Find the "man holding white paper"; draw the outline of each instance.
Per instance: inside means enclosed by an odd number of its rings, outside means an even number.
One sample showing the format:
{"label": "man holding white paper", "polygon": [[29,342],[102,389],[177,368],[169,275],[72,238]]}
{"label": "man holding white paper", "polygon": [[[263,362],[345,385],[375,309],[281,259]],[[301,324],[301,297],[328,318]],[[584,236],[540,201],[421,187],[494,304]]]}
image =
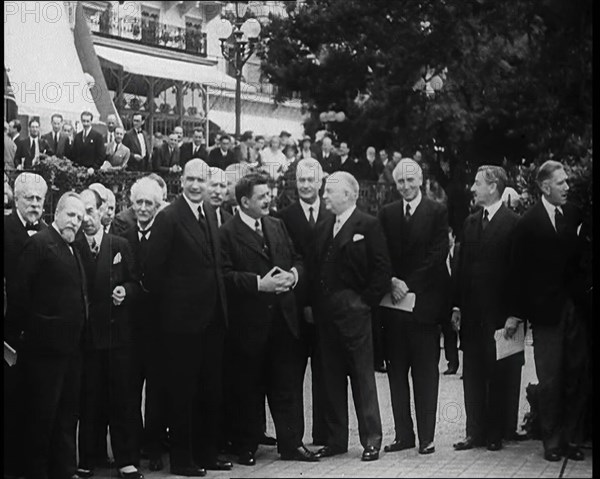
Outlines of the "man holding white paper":
{"label": "man holding white paper", "polygon": [[[466,416],[466,437],[454,445],[455,450],[464,450],[485,446],[492,451],[502,449],[502,439],[512,439],[516,436],[521,369],[524,362],[523,349],[518,347],[515,333],[519,325],[513,318],[509,318],[508,301],[511,278],[510,267],[510,251],[513,233],[519,217],[503,205],[501,198],[507,181],[506,171],[498,166],[480,166],[471,189],[476,204],[482,208],[468,217],[464,223],[462,244],[459,252],[456,275],[452,322],[456,330],[460,329],[460,342],[463,353],[463,381]],[[520,352],[501,359],[503,350],[509,353],[520,350]],[[523,325],[520,325],[519,338],[523,346]]]}
{"label": "man holding white paper", "polygon": [[415,437],[411,415],[410,401],[409,370],[412,374],[420,454],[429,454],[435,451],[434,442],[439,379],[440,333],[439,320],[447,303],[443,279],[448,275],[445,263],[449,248],[447,208],[423,196],[420,189],[423,182],[423,173],[418,163],[411,159],[405,158],[398,163],[393,172],[393,176],[402,199],[385,206],[380,212],[379,216],[387,241],[392,267],[392,277],[390,286],[391,308],[384,305],[381,309],[384,332],[384,345],[388,368],[388,375],[395,426],[395,440],[384,449],[391,452],[415,447]]}

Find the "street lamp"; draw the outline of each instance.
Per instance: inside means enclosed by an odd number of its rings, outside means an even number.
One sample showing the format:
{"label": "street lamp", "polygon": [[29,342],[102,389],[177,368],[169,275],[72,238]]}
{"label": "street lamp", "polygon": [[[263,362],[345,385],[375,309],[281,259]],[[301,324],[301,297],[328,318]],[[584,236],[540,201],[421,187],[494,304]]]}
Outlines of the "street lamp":
{"label": "street lamp", "polygon": [[252,18],[242,21],[248,8],[248,2],[235,2],[235,22],[233,25],[226,19],[222,19],[221,23],[218,28],[218,34],[220,42],[221,50],[224,59],[232,64],[235,72],[236,85],[235,100],[235,137],[239,139],[240,131],[241,103],[241,90],[242,68],[255,51],[259,34],[261,30],[261,26],[258,19]]}

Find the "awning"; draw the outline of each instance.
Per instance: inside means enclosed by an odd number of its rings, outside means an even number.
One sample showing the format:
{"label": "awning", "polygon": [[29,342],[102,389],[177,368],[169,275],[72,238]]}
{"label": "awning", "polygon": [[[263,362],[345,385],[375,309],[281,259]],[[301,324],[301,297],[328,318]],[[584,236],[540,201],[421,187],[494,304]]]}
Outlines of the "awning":
{"label": "awning", "polygon": [[[240,131],[252,130],[255,135],[271,136],[274,135],[279,135],[282,130],[288,131],[296,141],[300,140],[304,134],[304,128],[302,124],[302,119],[299,113],[297,119],[278,117],[275,112],[270,116],[259,116],[245,113],[242,111],[240,122]],[[221,129],[229,133],[235,133],[235,113],[211,108],[208,113],[208,119],[219,125]]]}
{"label": "awning", "polygon": [[94,121],[100,117],[85,76],[77,53],[64,2],[34,2],[30,13],[25,13],[20,10],[25,4],[16,4],[16,11],[5,10],[4,63],[20,115],[39,116],[42,131],[47,131],[50,127],[50,117],[52,113],[59,113],[72,122],[78,121],[82,111],[87,110],[94,114]]}
{"label": "awning", "polygon": [[134,52],[121,50],[101,45],[94,45],[98,56],[108,61],[122,66],[125,71],[134,74],[164,79],[198,83],[220,89],[235,89],[235,79],[218,71],[216,67],[197,64]]}

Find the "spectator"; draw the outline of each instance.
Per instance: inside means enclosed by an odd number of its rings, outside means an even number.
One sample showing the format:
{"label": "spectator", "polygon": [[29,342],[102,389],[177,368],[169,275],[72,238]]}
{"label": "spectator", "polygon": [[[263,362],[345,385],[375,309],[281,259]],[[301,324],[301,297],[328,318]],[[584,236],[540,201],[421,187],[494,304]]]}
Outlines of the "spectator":
{"label": "spectator", "polygon": [[116,198],[112,190],[106,187],[107,195],[107,200],[106,209],[102,218],[102,224],[105,233],[113,233],[112,228],[112,223],[114,219],[115,215],[116,207]]}
{"label": "spectator", "polygon": [[118,126],[118,120],[116,114],[108,114],[106,122],[107,128],[107,132],[105,136],[104,134],[104,139],[107,150],[108,150],[110,144],[115,142],[115,131]]}
{"label": "spectator", "polygon": [[120,170],[125,169],[130,157],[130,149],[122,143],[125,133],[123,128],[117,127],[113,132],[109,133],[112,135],[113,141],[107,144],[107,157],[101,168],[104,169]]}
{"label": "spectator", "polygon": [[35,119],[29,120],[29,136],[22,139],[16,143],[17,147],[15,155],[15,161],[17,169],[28,169],[35,165],[39,162],[39,157],[41,154],[45,154],[49,151],[49,147],[45,140],[39,137],[39,121]]}
{"label": "spectator", "polygon": [[214,167],[209,169],[209,177],[205,200],[209,202],[215,209],[217,220],[217,224],[219,228],[233,217],[233,215],[222,207],[226,197],[228,188],[226,175],[224,171]]}
{"label": "spectator", "polygon": [[392,156],[392,160],[387,162],[384,166],[383,170],[379,178],[379,183],[390,185],[395,185],[393,177],[393,171],[402,158],[400,151],[393,151]]}
{"label": "spectator", "polygon": [[177,136],[177,141],[176,145],[179,149],[183,145],[184,135],[184,131],[182,126],[178,125],[173,130],[173,134],[174,132]]}
{"label": "spectator", "polygon": [[240,138],[240,144],[234,148],[234,152],[237,162],[243,162],[251,164],[256,163],[256,159],[257,155],[254,146],[254,135],[252,131],[245,131]]}
{"label": "spectator", "polygon": [[383,170],[383,165],[380,160],[376,157],[376,149],[371,146],[366,149],[366,155],[364,159],[359,160],[356,166],[356,176],[358,180],[373,181],[378,181],[379,178]]}
{"label": "spectator", "polygon": [[123,144],[129,148],[130,152],[130,159],[128,163],[128,170],[133,171],[147,171],[151,168],[150,161],[152,153],[152,146],[147,133],[142,128],[144,124],[144,119],[141,113],[135,113],[132,118],[133,124],[133,128],[127,131],[123,139]]}
{"label": "spectator", "polygon": [[208,152],[204,143],[204,132],[202,128],[198,127],[194,129],[192,142],[187,142],[182,145],[180,149],[180,166],[183,168],[188,161],[193,158],[199,158],[205,161],[208,159]]}
{"label": "spectator", "polygon": [[169,135],[168,142],[163,144],[159,150],[153,156],[152,161],[153,171],[165,174],[170,173],[179,173],[181,169],[179,161],[178,135],[174,132]]}
{"label": "spectator", "polygon": [[211,150],[208,157],[208,165],[211,167],[216,167],[224,170],[231,164],[236,163],[235,155],[231,149],[231,136],[225,134],[220,137],[219,143],[219,147]]}
{"label": "spectator", "polygon": [[304,136],[301,142],[301,148],[298,157],[300,159],[305,159],[314,158],[314,155],[312,151],[311,144],[311,140],[310,136]]}
{"label": "spectator", "polygon": [[11,170],[15,168],[14,160],[16,152],[17,147],[11,138],[9,134],[9,125],[5,120],[4,125],[4,167],[5,171]]}
{"label": "spectator", "polygon": [[60,141],[59,144],[58,150],[55,155],[60,158],[66,158],[71,159],[74,142],[74,129],[73,124],[67,121],[63,123],[62,130],[63,137],[66,138],[62,144],[62,148]]}
{"label": "spectator", "polygon": [[281,150],[280,137],[273,135],[269,141],[269,147],[262,150],[261,155],[262,160],[261,169],[272,177],[277,178],[283,174],[287,164],[287,158]]}
{"label": "spectator", "polygon": [[18,119],[14,119],[9,122],[9,135],[15,144],[16,144],[19,139],[20,141],[20,135],[22,128],[21,122]]}
{"label": "spectator", "polygon": [[317,152],[316,158],[321,165],[324,172],[329,173],[333,173],[333,165],[338,164],[339,162],[339,158],[337,154],[333,151],[333,146],[331,138],[327,136],[322,138],[321,148]]}
{"label": "spectator", "polygon": [[92,128],[93,115],[90,111],[85,111],[80,115],[83,130],[75,135],[72,156],[72,161],[77,164],[85,167],[92,171],[100,167],[104,162],[106,155],[104,140],[101,134]]}
{"label": "spectator", "polygon": [[357,173],[358,163],[358,159],[350,157],[350,150],[347,142],[341,142],[338,150],[339,156],[332,165],[332,171],[345,171],[349,173],[354,175]]}
{"label": "spectator", "polygon": [[[60,143],[65,141],[61,134],[62,127],[63,123],[63,115],[56,113],[51,116],[51,126],[52,130],[41,137],[43,139],[44,139],[49,146],[48,154],[58,156],[57,154],[59,150]],[[64,146],[63,149],[64,152]]]}

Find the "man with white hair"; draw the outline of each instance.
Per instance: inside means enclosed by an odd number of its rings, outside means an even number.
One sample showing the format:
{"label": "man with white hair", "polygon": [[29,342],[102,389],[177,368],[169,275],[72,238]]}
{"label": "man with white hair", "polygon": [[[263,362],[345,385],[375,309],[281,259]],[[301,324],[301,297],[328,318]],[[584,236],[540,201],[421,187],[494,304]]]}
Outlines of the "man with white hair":
{"label": "man with white hair", "polygon": [[220,227],[234,216],[230,213],[222,208],[228,190],[227,183],[227,178],[225,173],[222,169],[215,167],[210,167],[209,174],[208,186],[206,190],[206,196],[205,200],[209,202],[214,207],[217,219],[217,224]]}
{"label": "man with white hair", "polygon": [[[139,435],[138,441],[147,454],[151,471],[163,470],[161,440],[166,428],[166,398],[165,379],[162,374],[161,356],[155,353],[161,346],[160,318],[157,313],[158,305],[155,295],[151,295],[147,290],[143,290],[131,306],[132,316],[132,334],[134,354],[134,386],[139,415],[138,424]],[[148,245],[152,232],[153,222],[163,202],[163,192],[156,180],[147,176],[139,179],[132,185],[130,195],[136,222],[121,235],[128,240],[134,256],[142,283],[144,283],[148,256]],[[141,414],[142,393],[145,380],[145,416],[143,422]]]}
{"label": "man with white hair", "polygon": [[[429,199],[422,194],[423,173],[418,163],[406,158],[400,161],[393,171],[393,176],[402,199],[383,207],[379,214],[389,249],[393,276],[387,290],[391,297],[391,305],[407,304],[401,308],[381,308],[381,312],[384,331],[384,347],[389,366],[388,375],[395,426],[395,440],[385,448],[387,453],[415,447],[415,438],[411,416],[410,390],[408,376],[410,369],[412,375],[420,454],[429,454],[435,451],[434,443],[439,377],[438,367],[440,351],[439,341],[440,333],[439,321],[447,303],[445,295],[444,280],[447,276],[446,259],[449,249],[447,210],[445,206]],[[413,308],[408,302],[412,295],[416,295],[416,302]]]}
{"label": "man with white hair", "polygon": [[[320,164],[315,158],[299,159],[295,173],[299,200],[284,208],[277,213],[278,217],[282,219],[298,253],[304,258],[308,255],[317,233],[322,227],[326,220],[333,216],[319,197],[319,192],[322,186],[324,173]],[[305,349],[304,369],[309,356],[311,357],[313,427],[312,432],[313,444],[323,446],[327,438],[325,421],[323,411],[323,386],[320,379],[322,367],[317,366],[318,356],[316,331],[312,310],[312,298],[308,291],[309,281],[303,278],[296,289],[296,296],[299,307],[299,320],[301,339],[304,343]]]}
{"label": "man with white hair", "polygon": [[[4,339],[13,349],[19,351],[21,332],[21,326],[13,307],[15,299],[16,277],[18,271],[17,264],[26,241],[38,232],[48,228],[41,218],[46,194],[48,189],[45,180],[39,175],[26,172],[19,175],[16,179],[14,185],[14,201],[15,207],[11,214],[4,216],[4,271],[7,305],[5,316]],[[20,476],[19,471],[24,466],[21,445],[17,439],[21,433],[22,427],[20,420],[21,397],[19,393],[16,367],[8,367],[5,362],[4,371],[4,394],[5,406],[4,410],[5,438],[10,438],[5,444],[5,473],[16,476]]]}
{"label": "man with white hair", "polygon": [[309,256],[312,267],[311,294],[319,339],[318,347],[322,366],[322,379],[325,386],[325,418],[327,426],[326,445],[318,453],[321,458],[345,453],[348,447],[347,381],[345,376],[349,375],[354,397],[361,443],[364,448],[362,461],[378,460],[382,439],[382,429],[374,371],[371,314],[371,308],[378,304],[388,288],[390,277],[390,264],[384,237],[378,220],[356,209],[359,187],[355,178],[347,172],[336,172],[327,177],[323,199],[327,209],[333,213],[324,223],[316,238]]}
{"label": "man with white hair", "polygon": [[221,250],[216,215],[213,207],[204,200],[209,174],[209,167],[202,159],[191,159],[184,167],[181,179],[182,194],[156,216],[149,245],[148,260],[143,285],[158,299],[169,400],[170,465],[172,474],[188,476],[204,476],[207,470],[230,470],[233,464],[218,459],[218,447],[222,393],[222,361],[227,314],[227,306],[221,264]]}
{"label": "man with white hair", "polygon": [[370,145],[366,150],[365,158],[362,158],[356,166],[356,173],[357,179],[376,182],[379,178],[384,169],[383,163],[381,161],[376,155],[376,148]]}

